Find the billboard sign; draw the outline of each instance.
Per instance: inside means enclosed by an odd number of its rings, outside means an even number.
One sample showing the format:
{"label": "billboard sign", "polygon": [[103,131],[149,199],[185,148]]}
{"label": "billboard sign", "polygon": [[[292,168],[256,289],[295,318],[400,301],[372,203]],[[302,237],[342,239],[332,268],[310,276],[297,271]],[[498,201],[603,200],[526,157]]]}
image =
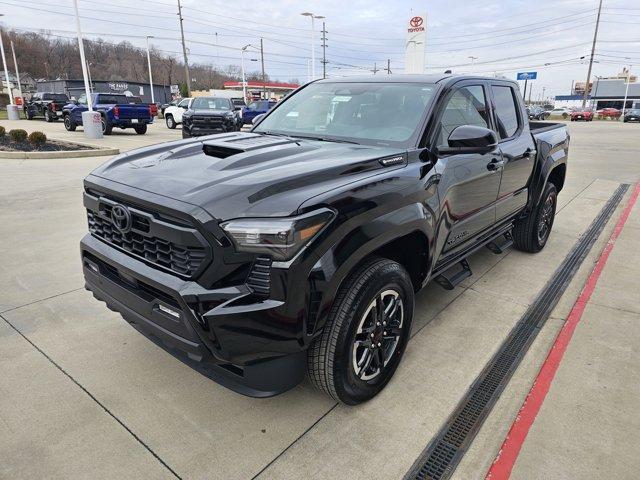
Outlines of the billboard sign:
{"label": "billboard sign", "polygon": [[517,80],[533,80],[537,79],[537,72],[521,72],[517,73]]}
{"label": "billboard sign", "polygon": [[425,65],[426,33],[427,16],[426,13],[421,15],[412,15],[408,20],[406,27],[405,56],[405,73],[424,73]]}

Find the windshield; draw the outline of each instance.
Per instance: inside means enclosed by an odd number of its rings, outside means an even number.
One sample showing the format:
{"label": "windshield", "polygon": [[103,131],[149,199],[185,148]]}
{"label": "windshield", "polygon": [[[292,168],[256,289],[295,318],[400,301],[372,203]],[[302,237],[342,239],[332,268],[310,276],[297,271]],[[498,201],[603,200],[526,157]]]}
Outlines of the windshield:
{"label": "windshield", "polygon": [[329,140],[333,137],[358,142],[403,145],[412,137],[420,125],[420,121],[436,89],[435,84],[407,83],[334,83],[322,82],[312,84],[289,97],[260,123],[253,131],[258,132],[283,134],[302,137],[306,136]]}
{"label": "windshield", "polygon": [[222,98],[204,97],[198,97],[193,100],[191,108],[195,110],[203,109],[210,110],[230,110],[230,100]]}

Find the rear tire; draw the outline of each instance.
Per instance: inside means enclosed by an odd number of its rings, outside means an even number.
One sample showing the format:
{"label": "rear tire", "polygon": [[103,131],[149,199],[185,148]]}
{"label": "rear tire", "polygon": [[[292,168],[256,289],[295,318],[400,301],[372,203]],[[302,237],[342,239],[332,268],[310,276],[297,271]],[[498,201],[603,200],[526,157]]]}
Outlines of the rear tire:
{"label": "rear tire", "polygon": [[47,108],[44,113],[44,120],[48,123],[49,123],[53,122],[53,118],[51,115],[50,111]]}
{"label": "rear tire", "polygon": [[513,229],[513,239],[515,248],[519,250],[534,253],[541,251],[545,246],[551,232],[554,220],[557,203],[557,190],[553,183],[548,182],[544,190],[541,201],[528,216],[522,219],[518,220]]}
{"label": "rear tire", "polygon": [[101,120],[102,127],[102,131],[103,135],[111,135],[113,128],[111,124],[105,116],[106,115],[102,115]]}
{"label": "rear tire", "polygon": [[392,377],[401,359],[410,335],[414,306],[414,291],[409,275],[401,265],[388,259],[373,258],[356,269],[341,288],[332,307],[322,333],[314,339],[307,353],[307,370],[310,378],[317,388],[340,402],[350,405],[355,405],[371,399],[383,389]]}
{"label": "rear tire", "polygon": [[171,129],[175,129],[177,124],[176,123],[173,117],[173,115],[169,114],[166,117],[165,121],[168,128]]}
{"label": "rear tire", "polygon": [[64,125],[66,130],[69,131],[75,131],[77,127],[77,125],[71,118],[70,114],[65,114],[63,118]]}
{"label": "rear tire", "polygon": [[140,135],[146,134],[147,130],[147,126],[146,124],[135,127],[134,129],[137,134]]}

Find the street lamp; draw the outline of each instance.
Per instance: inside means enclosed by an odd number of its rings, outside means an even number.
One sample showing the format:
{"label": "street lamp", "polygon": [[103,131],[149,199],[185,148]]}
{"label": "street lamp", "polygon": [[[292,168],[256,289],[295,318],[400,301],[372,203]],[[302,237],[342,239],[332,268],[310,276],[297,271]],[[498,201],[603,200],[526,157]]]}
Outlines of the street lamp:
{"label": "street lamp", "polygon": [[149,80],[151,95],[151,103],[155,105],[154,89],[153,85],[152,72],[150,56],[149,43],[149,39],[154,37],[150,35],[146,35],[146,49],[148,64],[149,76]]}
{"label": "street lamp", "polygon": [[300,14],[311,18],[311,79],[314,80],[315,78],[315,19],[324,19],[325,17],[320,15],[316,15],[310,12],[305,12]]}
{"label": "street lamp", "polygon": [[627,74],[627,78],[625,91],[625,95],[623,103],[622,115],[621,116],[624,121],[624,117],[626,109],[626,104],[628,96],[628,92],[630,80],[630,72],[632,64],[628,66]]}
{"label": "street lamp", "polygon": [[[245,75],[244,58],[244,54],[246,50],[246,49],[250,47],[261,51],[259,48],[251,44],[247,44],[241,48],[241,64],[242,80],[242,84],[243,98],[246,102],[246,80]],[[251,61],[256,61],[253,59],[251,59]]]}
{"label": "street lamp", "polygon": [[[5,75],[5,79],[7,84],[7,88],[9,93],[10,103],[7,107],[7,115],[9,120],[15,120],[19,119],[18,109],[14,104],[13,94],[10,82],[5,53],[2,36],[0,33],[0,48],[3,64]],[[4,16],[4,14],[0,14],[0,16]]]}
{"label": "street lamp", "polygon": [[469,59],[471,59],[472,72],[474,70],[475,64],[475,60],[476,60],[479,58],[475,56],[468,56]]}

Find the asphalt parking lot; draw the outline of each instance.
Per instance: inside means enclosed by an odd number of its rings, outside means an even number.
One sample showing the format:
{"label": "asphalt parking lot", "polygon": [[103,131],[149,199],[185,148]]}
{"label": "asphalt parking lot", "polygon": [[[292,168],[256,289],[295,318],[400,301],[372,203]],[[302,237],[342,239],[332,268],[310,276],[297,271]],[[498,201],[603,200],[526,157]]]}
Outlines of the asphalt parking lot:
{"label": "asphalt parking lot", "polygon": [[[634,252],[640,248],[640,203],[631,209],[615,244],[608,243],[640,177],[640,125],[615,122],[569,123],[571,150],[566,185],[560,195],[556,223],[546,249],[536,256],[510,250],[498,256],[484,249],[469,259],[475,274],[451,292],[432,284],[417,295],[414,335],[399,370],[387,388],[376,399],[355,408],[338,405],[305,383],[284,394],[270,399],[252,399],[228,391],[184,365],[137,333],[123,320],[84,290],[77,243],[87,230],[81,197],[83,177],[106,159],[99,157],[57,160],[0,160],[0,421],[0,478],[174,478],[195,479],[401,478],[435,434],[514,325],[621,182],[632,185],[559,302],[454,474],[455,479],[484,478],[556,339],[606,245],[611,245],[610,257],[587,305],[543,406],[516,460],[511,478],[635,478],[640,465],[640,417],[638,410],[640,363],[640,297],[637,286],[640,262]],[[124,150],[181,137],[180,130],[168,130],[160,119],[145,135],[117,131],[99,142]],[[49,137],[86,142],[81,131],[67,133],[61,123],[1,121],[7,130],[17,127],[45,132]]]}

